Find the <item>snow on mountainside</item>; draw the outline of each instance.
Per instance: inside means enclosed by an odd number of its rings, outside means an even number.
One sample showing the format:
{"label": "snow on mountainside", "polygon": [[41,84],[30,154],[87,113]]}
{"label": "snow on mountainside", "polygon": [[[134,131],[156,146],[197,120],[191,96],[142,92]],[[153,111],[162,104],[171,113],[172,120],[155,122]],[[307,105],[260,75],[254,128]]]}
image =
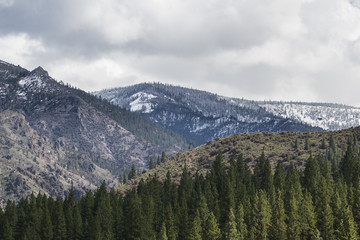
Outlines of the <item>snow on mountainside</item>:
{"label": "snow on mountainside", "polygon": [[358,126],[360,125],[360,108],[334,104],[312,103],[284,102],[259,102],[259,105],[263,107],[268,111],[276,115],[281,117],[294,119],[310,125],[315,127],[319,127],[325,130],[338,130]]}
{"label": "snow on mountainside", "polygon": [[193,89],[156,83],[152,84],[148,83],[144,83],[128,87],[104,90],[94,93],[108,100],[114,104],[138,113],[154,122],[158,123],[168,129],[175,131],[192,140],[197,144],[201,144],[206,142],[215,138],[227,136],[238,132],[279,131],[320,131],[323,129],[305,124],[296,119],[285,118],[266,110],[256,102],[242,99],[231,98],[220,96],[207,92]]}

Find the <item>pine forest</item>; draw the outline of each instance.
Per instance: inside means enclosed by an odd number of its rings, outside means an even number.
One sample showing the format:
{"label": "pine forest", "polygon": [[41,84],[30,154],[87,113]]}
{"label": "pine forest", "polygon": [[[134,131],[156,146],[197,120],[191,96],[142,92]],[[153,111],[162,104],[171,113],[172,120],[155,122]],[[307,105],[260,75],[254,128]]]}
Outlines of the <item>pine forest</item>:
{"label": "pine forest", "polygon": [[141,180],[137,187],[122,195],[115,189],[107,189],[105,182],[94,192],[89,191],[77,200],[73,191],[64,199],[50,197],[40,194],[34,195],[16,202],[8,201],[4,209],[0,211],[1,239],[8,240],[16,239],[41,240],[120,239],[153,239],[166,240],[185,239],[189,240],[202,239],[210,240],[223,239],[359,239],[360,221],[360,160],[358,146],[350,141],[346,152],[337,166],[324,156],[310,156],[306,163],[304,170],[300,171],[292,163],[286,168],[279,162],[273,172],[269,161],[262,152],[253,170],[241,156],[232,155],[229,160],[230,164],[226,165],[221,152],[217,155],[211,169],[205,176],[198,174],[194,178],[190,177],[187,167],[183,168],[180,184],[175,184],[168,173],[166,180],[161,183],[156,175]]}

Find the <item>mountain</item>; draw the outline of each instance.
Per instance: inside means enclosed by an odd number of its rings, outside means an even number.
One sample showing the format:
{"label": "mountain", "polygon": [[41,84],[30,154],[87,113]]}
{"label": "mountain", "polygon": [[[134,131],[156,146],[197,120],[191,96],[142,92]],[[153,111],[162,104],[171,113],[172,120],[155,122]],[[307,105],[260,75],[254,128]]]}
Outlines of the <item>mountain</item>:
{"label": "mountain", "polygon": [[[29,190],[42,190],[53,195],[63,196],[72,184],[84,192],[87,186],[98,186],[101,180],[105,180],[109,183],[114,182],[119,175],[129,170],[134,163],[140,171],[146,168],[149,157],[155,155],[160,155],[162,151],[172,154],[185,149],[186,145],[185,139],[177,134],[167,130],[136,114],[109,103],[81,90],[69,87],[51,78],[45,70],[39,67],[32,71],[1,61],[0,66],[0,116],[6,123],[9,115],[17,122],[22,122],[21,126],[11,126],[12,122],[7,122],[7,128],[0,132],[0,138],[5,139],[3,148],[8,149],[8,156],[0,156],[1,166],[8,170],[1,173],[2,179],[13,179],[6,180],[3,195],[18,197]],[[61,168],[59,174],[55,174],[54,184],[44,185],[52,170],[57,171],[59,164]],[[27,184],[23,185],[11,185],[14,179],[10,175],[15,173],[14,177],[21,175]],[[71,175],[77,176],[79,182],[69,184],[69,180],[75,181]],[[49,146],[48,150],[44,150],[44,144]],[[43,175],[45,180],[36,180]],[[51,161],[50,166],[42,162]],[[29,183],[27,178],[35,180]],[[15,141],[17,145],[9,144]],[[35,161],[39,156],[43,158]],[[25,129],[19,129],[25,125]],[[30,141],[31,145],[25,144]],[[63,175],[64,181],[60,180]]]}
{"label": "mountain", "polygon": [[262,102],[258,102],[259,105],[275,115],[296,120],[307,124],[314,127],[319,127],[327,131],[330,130],[330,131],[344,129],[357,126],[360,126],[360,108],[337,104],[325,103],[314,103],[292,102],[277,102],[266,101]]}
{"label": "mountain", "polygon": [[[271,111],[262,104],[264,103],[241,99],[223,97],[208,92],[180,87],[155,83],[145,83],[127,87],[104,90],[94,93],[108,100],[112,103],[120,106],[147,118],[154,122],[158,123],[168,129],[175,131],[198,144],[202,144],[210,140],[227,136],[241,132],[255,132],[268,131],[272,132],[283,131],[292,131],[311,132],[324,130],[319,126],[311,125],[292,116],[284,116],[275,111]],[[267,103],[267,106],[272,106],[276,103]]]}
{"label": "mountain", "polygon": [[163,163],[132,180],[120,186],[120,191],[125,191],[134,186],[137,186],[141,179],[147,180],[153,176],[157,176],[161,182],[165,180],[168,171],[171,175],[171,178],[177,183],[179,183],[184,166],[186,165],[189,172],[193,177],[197,174],[206,174],[210,170],[215,159],[218,153],[221,153],[225,162],[228,165],[232,155],[237,156],[242,155],[244,160],[252,168],[253,168],[263,152],[270,161],[271,166],[274,170],[278,162],[282,163],[286,169],[292,162],[299,170],[303,170],[306,162],[310,156],[321,156],[331,162],[334,166],[338,167],[342,157],[345,155],[349,142],[354,146],[359,153],[360,127],[347,129],[337,131],[304,133],[300,132],[278,132],[274,133],[270,132],[242,133],[237,134],[223,138],[213,140],[186,152],[176,154]]}

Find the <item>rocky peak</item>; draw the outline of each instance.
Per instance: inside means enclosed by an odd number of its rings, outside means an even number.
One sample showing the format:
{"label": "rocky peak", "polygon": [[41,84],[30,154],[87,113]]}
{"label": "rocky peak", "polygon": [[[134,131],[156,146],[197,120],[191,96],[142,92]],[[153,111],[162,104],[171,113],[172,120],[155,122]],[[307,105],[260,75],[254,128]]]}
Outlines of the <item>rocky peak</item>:
{"label": "rocky peak", "polygon": [[36,68],[29,74],[34,75],[45,77],[49,77],[48,72],[44,70],[41,66],[40,66]]}

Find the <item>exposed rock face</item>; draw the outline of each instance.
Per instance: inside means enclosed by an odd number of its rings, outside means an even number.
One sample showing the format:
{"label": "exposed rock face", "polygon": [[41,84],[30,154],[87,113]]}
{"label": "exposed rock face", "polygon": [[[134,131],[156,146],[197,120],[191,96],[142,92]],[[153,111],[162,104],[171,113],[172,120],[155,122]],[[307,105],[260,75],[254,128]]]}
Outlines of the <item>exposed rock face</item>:
{"label": "exposed rock face", "polygon": [[19,67],[0,61],[0,117],[3,124],[0,136],[2,140],[3,149],[0,154],[0,164],[2,184],[1,199],[9,198],[14,199],[25,196],[32,191],[37,192],[42,191],[53,195],[62,196],[72,184],[79,192],[93,188],[103,180],[107,181],[111,185],[124,171],[128,171],[134,163],[139,170],[145,169],[150,155],[160,155],[162,150],[172,154],[185,148],[185,140],[179,136],[166,130],[135,114],[104,101],[80,90],[68,87],[52,79],[45,70],[39,67],[31,72]]}
{"label": "exposed rock face", "polygon": [[105,180],[111,184],[114,180],[114,176],[107,170],[100,168],[94,164],[88,156],[80,153],[70,151],[62,147],[58,142],[54,142],[45,136],[39,135],[37,131],[33,129],[22,114],[12,111],[7,110],[0,113],[0,170],[1,182],[0,199],[4,201],[6,199],[18,199],[21,197],[27,196],[33,192],[43,192],[52,195],[59,196],[63,196],[72,185],[78,192],[83,192],[88,189],[94,189],[98,181]]}

